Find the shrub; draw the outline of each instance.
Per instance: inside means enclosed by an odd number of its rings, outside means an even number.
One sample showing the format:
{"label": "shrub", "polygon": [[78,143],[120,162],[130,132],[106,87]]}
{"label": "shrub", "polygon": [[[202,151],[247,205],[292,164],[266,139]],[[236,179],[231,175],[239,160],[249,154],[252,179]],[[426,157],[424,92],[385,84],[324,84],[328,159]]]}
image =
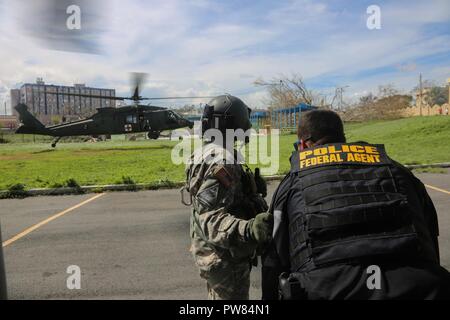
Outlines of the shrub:
{"label": "shrub", "polygon": [[134,180],[131,177],[127,176],[122,176],[122,178],[121,183],[124,184],[130,185],[134,185],[136,184]]}
{"label": "shrub", "polygon": [[80,185],[78,183],[75,179],[71,178],[69,179],[65,182],[65,186],[72,188],[81,189]]}
{"label": "shrub", "polygon": [[27,196],[28,195],[26,190],[25,189],[25,185],[23,184],[17,183],[19,184],[15,184],[8,186],[8,189],[7,192],[1,197],[6,198],[23,198]]}
{"label": "shrub", "polygon": [[63,184],[55,182],[55,183],[50,184],[49,187],[50,188],[55,189],[64,187]]}

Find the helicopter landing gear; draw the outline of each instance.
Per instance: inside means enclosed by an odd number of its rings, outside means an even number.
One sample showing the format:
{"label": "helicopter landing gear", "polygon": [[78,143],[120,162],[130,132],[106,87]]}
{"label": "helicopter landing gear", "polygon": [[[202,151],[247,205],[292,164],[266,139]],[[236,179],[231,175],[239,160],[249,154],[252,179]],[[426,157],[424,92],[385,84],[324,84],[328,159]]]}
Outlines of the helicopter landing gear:
{"label": "helicopter landing gear", "polygon": [[61,138],[62,137],[59,137],[55,138],[55,139],[52,143],[51,145],[53,149],[54,148],[55,148],[57,143],[58,143]]}
{"label": "helicopter landing gear", "polygon": [[149,131],[147,135],[149,139],[158,139],[160,135],[160,132],[156,131]]}

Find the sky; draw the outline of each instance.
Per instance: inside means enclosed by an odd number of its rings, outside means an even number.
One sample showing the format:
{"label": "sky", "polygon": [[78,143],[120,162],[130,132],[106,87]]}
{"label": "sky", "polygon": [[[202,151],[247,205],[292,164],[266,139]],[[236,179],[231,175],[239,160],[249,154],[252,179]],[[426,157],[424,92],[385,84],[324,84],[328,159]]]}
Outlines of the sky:
{"label": "sky", "polygon": [[[281,75],[301,74],[307,87],[332,98],[336,86],[347,86],[343,98],[351,101],[370,92],[376,93],[378,85],[392,84],[401,92],[409,92],[418,82],[420,72],[427,79],[443,85],[450,76],[450,0],[408,1],[279,0],[266,1],[229,0],[225,1],[202,0],[126,1],[115,0],[99,2],[94,10],[81,0],[67,1],[61,3],[81,3],[81,31],[75,36],[66,29],[59,33],[53,29],[65,21],[53,18],[52,0],[14,1],[0,0],[0,104],[9,99],[9,90],[42,77],[46,83],[68,85],[75,83],[116,89],[116,95],[131,95],[129,72],[144,72],[149,74],[142,95],[149,96],[215,95],[228,93],[241,97],[251,108],[264,108],[267,94],[264,88],[254,86],[253,82],[259,78],[268,80]],[[366,10],[371,4],[380,7],[380,29],[369,30],[366,24],[369,15]],[[164,106],[178,106],[191,101],[170,101],[157,103]]]}

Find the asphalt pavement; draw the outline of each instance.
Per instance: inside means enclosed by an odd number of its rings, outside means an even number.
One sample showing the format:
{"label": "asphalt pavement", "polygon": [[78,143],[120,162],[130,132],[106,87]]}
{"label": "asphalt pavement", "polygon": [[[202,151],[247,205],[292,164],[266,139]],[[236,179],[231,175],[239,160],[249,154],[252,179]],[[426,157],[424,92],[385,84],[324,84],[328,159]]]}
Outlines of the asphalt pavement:
{"label": "asphalt pavement", "polygon": [[[9,299],[206,299],[206,285],[200,278],[189,251],[189,209],[181,204],[179,190],[159,190],[134,192],[113,192],[100,195],[95,194],[28,198],[20,200],[13,199],[0,201],[0,219],[1,223],[9,294]],[[450,270],[450,174],[420,174],[420,179],[425,183],[438,211],[440,226],[441,261],[443,266]],[[67,280],[70,275],[67,271],[68,267],[75,265],[81,269],[81,289],[68,289]],[[260,299],[260,271],[257,267],[252,273],[251,299]],[[273,181],[269,186],[269,200],[278,183]]]}

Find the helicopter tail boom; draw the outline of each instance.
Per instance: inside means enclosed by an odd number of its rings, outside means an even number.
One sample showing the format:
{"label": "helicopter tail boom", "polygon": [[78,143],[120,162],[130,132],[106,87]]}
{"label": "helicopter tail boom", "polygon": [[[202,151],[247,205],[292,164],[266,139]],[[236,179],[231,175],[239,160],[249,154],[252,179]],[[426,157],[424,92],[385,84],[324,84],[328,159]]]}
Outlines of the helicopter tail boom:
{"label": "helicopter tail boom", "polygon": [[16,133],[29,134],[42,134],[49,135],[50,131],[37,119],[29,112],[27,106],[24,104],[18,104],[15,108],[19,115],[20,121],[22,124],[16,131]]}

